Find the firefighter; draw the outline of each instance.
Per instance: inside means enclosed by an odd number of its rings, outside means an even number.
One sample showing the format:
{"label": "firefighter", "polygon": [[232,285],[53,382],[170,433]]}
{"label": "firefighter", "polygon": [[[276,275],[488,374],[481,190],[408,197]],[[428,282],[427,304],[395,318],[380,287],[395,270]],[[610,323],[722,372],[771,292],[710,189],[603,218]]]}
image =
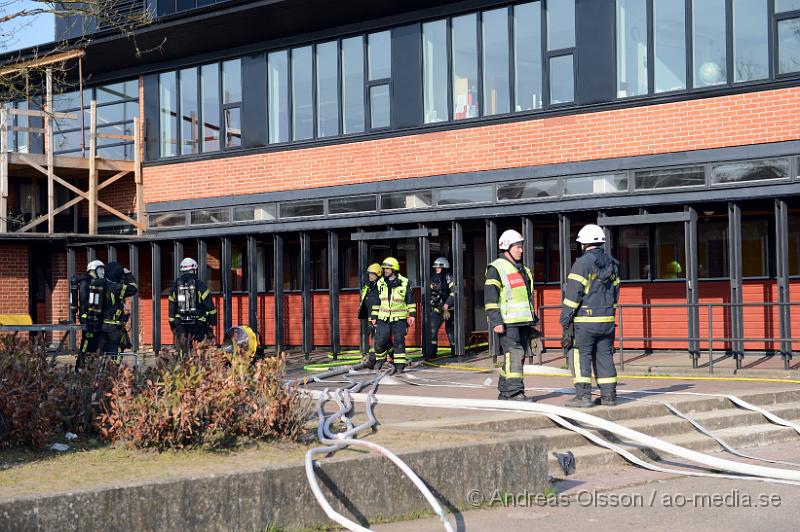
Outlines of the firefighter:
{"label": "firefighter", "polygon": [[560,321],[563,328],[562,345],[566,350],[572,348],[570,365],[576,390],[575,397],[566,402],[569,407],[587,408],[594,405],[591,399],[591,379],[593,367],[601,394],[600,405],[616,406],[616,394],[617,376],[613,358],[615,327],[615,314],[619,293],[619,279],[618,262],[603,251],[605,236],[603,228],[589,223],[578,232],[577,241],[583,248],[584,254],[575,261],[569,274],[565,288]]}
{"label": "firefighter", "polygon": [[431,340],[433,347],[434,355],[438,355],[438,334],[443,322],[448,340],[451,347],[451,351],[455,349],[454,332],[454,322],[452,311],[455,299],[455,284],[453,276],[448,271],[450,266],[447,257],[438,257],[433,264],[434,273],[430,283],[432,312],[431,321]]}
{"label": "firefighter", "polygon": [[76,372],[83,364],[87,354],[96,353],[100,337],[103,318],[103,305],[105,298],[105,264],[99,260],[93,260],[88,265],[85,273],[70,278],[70,307],[73,317],[77,316],[79,322],[82,326],[82,336],[78,355],[75,368]]}
{"label": "firefighter", "polygon": [[533,276],[531,271],[522,264],[523,247],[524,237],[516,230],[507,230],[500,236],[498,244],[501,256],[488,265],[485,278],[484,301],[490,328],[499,335],[500,346],[504,355],[504,362],[498,382],[498,400],[535,401],[524,394],[523,373],[524,360],[529,346],[533,328],[538,324],[538,318],[534,312],[533,293]]}
{"label": "firefighter", "polygon": [[373,324],[376,328],[375,339],[375,353],[377,362],[381,363],[385,361],[390,348],[393,352],[394,372],[402,373],[406,365],[405,340],[407,328],[414,325],[416,312],[416,307],[409,284],[409,280],[399,274],[399,261],[393,257],[388,257],[382,262],[383,276],[377,282],[377,288],[379,300],[379,307],[377,314],[373,314]]}
{"label": "firefighter", "polygon": [[376,363],[374,348],[375,327],[371,318],[378,313],[380,305],[380,301],[377,290],[377,282],[382,274],[381,264],[373,263],[367,269],[367,280],[361,288],[361,296],[358,314],[358,319],[367,321],[369,328],[370,347],[364,364],[371,369],[375,367]]}
{"label": "firefighter", "polygon": [[116,262],[111,262],[106,267],[103,312],[103,319],[97,351],[101,354],[117,356],[120,354],[122,345],[126,342],[127,334],[125,327],[127,320],[125,305],[125,299],[129,298],[136,294],[138,290],[137,283],[131,271]]}
{"label": "firefighter", "polygon": [[168,295],[169,305],[169,323],[175,339],[175,344],[180,356],[184,357],[190,352],[193,342],[199,342],[213,337],[213,329],[217,323],[217,311],[210,295],[210,291],[204,283],[197,277],[198,265],[194,259],[187,257],[182,260],[179,267],[181,274],[173,283]]}

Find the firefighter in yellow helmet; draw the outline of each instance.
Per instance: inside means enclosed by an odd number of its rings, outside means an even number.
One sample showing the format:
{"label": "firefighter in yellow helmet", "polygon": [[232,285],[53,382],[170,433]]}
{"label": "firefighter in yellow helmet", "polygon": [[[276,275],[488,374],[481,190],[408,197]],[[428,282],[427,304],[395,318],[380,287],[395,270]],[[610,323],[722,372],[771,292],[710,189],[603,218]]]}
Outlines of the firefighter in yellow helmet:
{"label": "firefighter in yellow helmet", "polygon": [[406,364],[405,339],[408,327],[414,325],[416,313],[416,309],[408,279],[399,274],[399,261],[393,257],[388,257],[382,262],[383,275],[376,283],[379,300],[379,307],[372,317],[373,324],[376,328],[375,337],[375,353],[377,362],[381,364],[385,361],[389,350],[394,350],[394,372],[403,372]]}
{"label": "firefighter in yellow helmet", "polygon": [[484,301],[490,328],[499,335],[500,346],[504,355],[504,362],[498,382],[499,400],[534,401],[524,393],[523,374],[523,364],[534,326],[538,322],[533,303],[533,276],[531,271],[522,264],[523,247],[524,237],[516,230],[507,230],[500,236],[498,244],[501,256],[488,265],[485,278]]}
{"label": "firefighter in yellow helmet", "polygon": [[[372,341],[369,343],[374,343],[375,329],[371,317],[378,314],[380,305],[380,301],[377,290],[377,281],[382,275],[382,270],[381,265],[377,263],[373,263],[367,269],[367,280],[361,288],[361,296],[358,317],[359,320],[366,320],[369,324],[369,336]],[[373,368],[376,362],[374,347],[373,345],[369,350],[368,356],[365,362],[368,367]]]}

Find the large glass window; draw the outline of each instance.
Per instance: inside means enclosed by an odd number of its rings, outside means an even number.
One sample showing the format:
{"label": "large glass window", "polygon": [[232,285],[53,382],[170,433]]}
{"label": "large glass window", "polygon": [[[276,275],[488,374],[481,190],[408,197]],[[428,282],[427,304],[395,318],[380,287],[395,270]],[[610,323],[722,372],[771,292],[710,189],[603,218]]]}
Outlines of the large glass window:
{"label": "large glass window", "polygon": [[299,217],[320,216],[324,214],[324,204],[322,200],[307,200],[303,201],[294,201],[281,203],[279,213],[281,218]]}
{"label": "large glass window", "polygon": [[656,267],[655,278],[662,279],[668,279],[685,278],[685,242],[684,227],[682,223],[662,223],[660,224],[655,224],[655,231],[654,240],[656,259]]}
{"label": "large glass window", "polygon": [[212,151],[218,151],[220,148],[220,106],[219,83],[219,65],[215,63],[213,64],[205,65],[201,67],[201,91],[203,130],[203,151],[207,152]]}
{"label": "large glass window", "polygon": [[387,79],[391,76],[391,31],[381,31],[383,32],[373,33],[368,36],[368,48],[369,80],[372,81]]}
{"label": "large glass window", "polygon": [[334,136],[339,134],[339,98],[338,81],[339,77],[338,60],[338,43],[334,41],[317,45],[316,50],[317,85],[316,89],[317,95],[317,133],[318,137]]}
{"label": "large glass window", "polygon": [[499,184],[497,188],[497,201],[524,200],[530,200],[557,197],[559,193],[559,185],[558,180],[552,179],[532,179],[528,180]]}
{"label": "large glass window", "polygon": [[515,111],[525,111],[542,108],[542,59],[541,36],[541,2],[533,2],[514,6],[513,11],[515,78]]}
{"label": "large glass window", "polygon": [[484,186],[462,187],[453,187],[440,189],[437,204],[441,206],[455,205],[486,202],[492,202],[493,187],[490,185],[482,185]]}
{"label": "large glass window", "polygon": [[560,0],[547,2],[547,26],[548,34],[547,41],[549,50],[555,50],[567,48],[571,48],[575,46],[575,0]]}
{"label": "large glass window", "polygon": [[775,12],[779,13],[791,11],[800,10],[800,0],[775,0]]}
{"label": "large glass window", "polygon": [[615,242],[618,242],[618,259],[620,262],[620,270],[621,278],[627,280],[649,280],[650,276],[649,241],[649,226],[620,227]]}
{"label": "large glass window", "polygon": [[796,18],[778,21],[778,73],[781,74],[791,73],[800,71],[800,18]]}
{"label": "large glass window", "polygon": [[268,105],[269,127],[269,143],[288,142],[289,138],[288,61],[288,51],[281,51],[268,54]]}
{"label": "large glass window", "polygon": [[159,73],[160,122],[160,151],[162,157],[169,157],[177,155],[177,89],[176,72]]}
{"label": "large glass window", "polygon": [[768,236],[770,233],[768,220],[763,218],[756,218],[752,219],[744,218],[741,223],[742,247],[742,275],[745,277],[760,277],[768,275],[768,264],[769,242]]}
{"label": "large glass window", "polygon": [[301,140],[313,138],[313,109],[312,60],[312,50],[310,46],[292,49],[291,55],[292,111],[292,124],[293,140]]}
{"label": "large glass window", "polygon": [[431,191],[418,191],[414,192],[407,192],[387,193],[381,194],[380,200],[381,204],[380,206],[382,210],[428,208],[432,206],[432,195]]}
{"label": "large glass window", "polygon": [[727,221],[717,220],[707,220],[701,219],[698,223],[698,274],[700,278],[717,278],[729,276],[728,261],[728,226]]}
{"label": "large glass window", "polygon": [[425,23],[422,27],[424,116],[424,123],[434,123],[448,120],[448,68],[447,45],[447,20],[440,20],[435,22]]}
{"label": "large glass window", "polygon": [[653,38],[654,54],[654,81],[656,93],[686,89],[686,57],[685,0],[653,0],[653,20],[654,34]]}
{"label": "large glass window", "polygon": [[507,8],[482,12],[482,21],[483,101],[484,115],[507,114],[510,110],[509,47],[509,14]]}
{"label": "large glass window", "polygon": [[478,87],[477,20],[477,15],[472,14],[452,18],[452,70],[453,120],[472,118],[479,116]]}
{"label": "large glass window", "polygon": [[389,85],[382,85],[371,86],[369,91],[370,97],[370,123],[372,129],[383,128],[388,128],[390,125],[390,94]]}
{"label": "large glass window", "polygon": [[592,194],[603,194],[625,192],[628,188],[628,178],[626,174],[610,174],[606,175],[583,176],[565,179],[565,195]]}
{"label": "large glass window", "polygon": [[233,148],[240,147],[242,135],[241,128],[241,107],[233,107],[224,109],[225,125],[225,148]]}
{"label": "large glass window", "polygon": [[701,87],[712,86],[726,83],[728,78],[726,68],[726,0],[692,0],[692,37],[693,49],[694,87]]}
{"label": "large glass window", "polygon": [[565,55],[550,58],[550,71],[549,75],[550,85],[550,103],[554,104],[569,103],[574,101],[574,80],[573,55]]}
{"label": "large glass window", "polygon": [[344,134],[364,132],[365,126],[364,85],[365,81],[364,64],[364,49],[362,37],[354,37],[342,40],[342,97],[343,119],[343,130]]}
{"label": "large glass window", "polygon": [[671,168],[652,170],[635,171],[635,184],[635,190],[666,188],[705,185],[705,179],[703,167],[683,167],[681,168]]}
{"label": "large glass window", "polygon": [[238,103],[242,101],[242,90],[241,85],[242,81],[241,74],[241,60],[237,59],[223,62],[222,67],[222,82],[223,104]]}
{"label": "large glass window", "polygon": [[648,93],[648,47],[647,0],[617,0],[616,26],[617,42],[617,79],[618,87],[617,92],[619,97],[636,96]]}
{"label": "large glass window", "polygon": [[329,214],[343,214],[376,211],[376,195],[367,195],[365,196],[357,196],[342,198],[333,198],[328,201],[328,210]]}
{"label": "large glass window", "polygon": [[767,0],[733,0],[733,48],[734,82],[764,79],[769,76],[768,35],[768,17]]}
{"label": "large glass window", "polygon": [[188,68],[180,71],[180,105],[181,127],[181,155],[187,155],[199,153],[200,124],[199,117],[198,92],[198,68]]}
{"label": "large glass window", "polygon": [[736,183],[750,181],[788,178],[790,173],[790,159],[777,158],[775,159],[767,159],[752,161],[745,161],[712,165],[710,179],[712,184],[717,184]]}

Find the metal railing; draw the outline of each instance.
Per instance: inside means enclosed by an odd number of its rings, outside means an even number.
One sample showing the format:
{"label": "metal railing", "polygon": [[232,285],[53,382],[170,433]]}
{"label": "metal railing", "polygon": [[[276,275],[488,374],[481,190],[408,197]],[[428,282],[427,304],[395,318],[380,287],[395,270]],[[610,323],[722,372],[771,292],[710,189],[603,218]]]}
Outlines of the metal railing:
{"label": "metal railing", "polygon": [[[619,359],[620,369],[625,370],[625,342],[641,342],[646,345],[661,342],[685,343],[694,368],[698,368],[701,352],[708,351],[708,372],[714,374],[715,343],[729,344],[720,350],[735,359],[736,369],[742,369],[742,362],[745,352],[743,344],[756,342],[765,344],[764,351],[773,351],[765,347],[771,343],[780,347],[774,349],[783,359],[785,370],[789,370],[793,351],[793,343],[800,342],[800,337],[786,338],[771,336],[750,337],[743,334],[741,337],[724,333],[720,336],[716,336],[714,330],[714,309],[722,309],[724,329],[732,325],[731,312],[738,308],[743,312],[746,307],[758,307],[767,309],[775,323],[768,325],[770,329],[779,329],[780,317],[778,313],[781,308],[800,306],[800,302],[754,302],[752,303],[695,303],[619,304],[617,311],[617,333],[615,337]],[[683,336],[624,336],[624,317],[626,309],[640,309],[646,312],[655,309],[678,308],[688,311],[693,308],[697,310],[698,316],[697,330],[700,331],[700,312],[705,309],[706,325],[706,334],[700,333],[696,336],[691,336],[688,332],[688,314],[687,318],[687,334]],[[545,320],[546,310],[561,310],[562,305],[544,305],[538,307],[543,331],[545,331],[549,320]],[[652,316],[647,316],[642,326],[646,330],[652,327]],[[558,341],[561,337],[543,336],[542,341]],[[707,343],[706,349],[701,349],[700,343]],[[540,353],[538,362],[542,363],[542,354]],[[748,316],[743,316],[744,320],[742,328]],[[791,323],[791,310],[788,318]],[[649,350],[652,346],[643,348]]]}

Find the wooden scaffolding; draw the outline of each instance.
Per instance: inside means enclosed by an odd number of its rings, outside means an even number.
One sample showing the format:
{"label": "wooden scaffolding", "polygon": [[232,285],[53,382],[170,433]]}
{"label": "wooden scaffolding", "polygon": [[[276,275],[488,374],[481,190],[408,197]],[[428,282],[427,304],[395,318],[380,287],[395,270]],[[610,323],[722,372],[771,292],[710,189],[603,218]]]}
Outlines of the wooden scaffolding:
{"label": "wooden scaffolding", "polygon": [[[97,133],[97,109],[95,100],[90,101],[89,138],[88,153],[84,156],[55,155],[54,132],[54,121],[58,119],[77,119],[74,114],[55,112],[53,104],[52,69],[46,68],[46,86],[43,110],[17,109],[3,107],[0,111],[0,234],[9,232],[8,215],[9,179],[13,176],[29,174],[32,170],[47,177],[47,202],[46,213],[35,218],[14,232],[25,233],[46,222],[48,226],[48,233],[55,233],[55,216],[60,213],[84,201],[88,202],[88,235],[98,235],[98,210],[102,209],[136,228],[137,235],[142,235],[146,228],[143,198],[140,130],[139,119],[134,120],[133,135]],[[99,199],[99,193],[124,177],[132,175],[135,185],[135,219]],[[44,134],[44,154],[9,152],[9,131]],[[109,159],[96,156],[99,139],[110,139],[133,142],[134,161]],[[27,127],[9,126],[9,117],[14,115],[41,118],[44,127]],[[63,186],[76,196],[60,205],[56,205],[55,185]],[[86,184],[82,189],[66,179]],[[0,71],[1,76],[8,70]]]}

